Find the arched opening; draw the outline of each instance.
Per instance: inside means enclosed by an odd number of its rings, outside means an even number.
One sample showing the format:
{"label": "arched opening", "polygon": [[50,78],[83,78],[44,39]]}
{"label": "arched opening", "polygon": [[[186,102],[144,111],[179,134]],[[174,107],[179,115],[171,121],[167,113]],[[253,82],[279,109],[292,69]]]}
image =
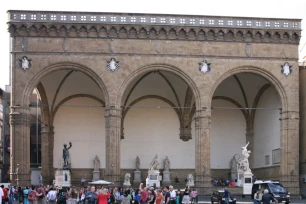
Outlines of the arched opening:
{"label": "arched opening", "polygon": [[120,165],[123,170],[132,173],[135,167],[135,158],[139,156],[141,163],[140,169],[148,169],[151,161],[156,154],[158,154],[158,161],[160,164],[160,169],[164,169],[164,160],[167,156],[171,163],[170,168],[172,173],[171,177],[177,176],[180,180],[184,180],[191,169],[195,169],[195,142],[194,138],[195,132],[194,123],[193,119],[195,110],[196,98],[193,90],[184,79],[180,76],[170,71],[163,70],[155,69],[140,73],[127,84],[121,99],[122,117],[122,137],[120,150],[121,160]]}
{"label": "arched opening", "polygon": [[279,179],[278,177],[280,168],[281,128],[280,122],[282,106],[281,98],[276,88],[272,82],[266,78],[254,73],[241,72],[232,75],[223,80],[217,87],[213,94],[211,108],[212,108],[211,153],[211,172],[213,177],[217,179],[228,179],[232,180],[236,179],[235,171],[231,167],[231,159],[237,154],[236,159],[241,153],[241,147],[250,142],[248,147],[252,152],[249,158],[250,166],[253,173],[260,179]]}
{"label": "arched opening", "polygon": [[[37,85],[35,89],[38,97],[34,99],[30,98],[30,110],[31,118],[39,120],[38,131],[36,126],[36,132],[39,136],[39,144],[41,147],[41,154],[37,156],[30,152],[30,158],[35,157],[40,158],[35,164],[31,162],[32,174],[32,184],[38,184],[37,175],[40,171],[47,182],[55,177],[53,169],[59,169],[63,162],[62,153],[63,149],[63,145],[72,142],[72,147],[70,150],[70,160],[71,168],[76,169],[80,169],[80,171],[74,171],[73,179],[79,180],[83,177],[87,180],[92,179],[90,175],[93,167],[92,161],[96,155],[100,158],[101,162],[100,168],[105,168],[105,159],[106,155],[105,150],[105,117],[104,112],[107,99],[107,94],[96,77],[89,69],[71,65],[69,66],[53,66],[49,67],[45,73],[40,73],[41,77],[37,77]],[[34,112],[39,115],[39,118],[33,115]],[[31,128],[31,146],[32,144],[32,126]]]}

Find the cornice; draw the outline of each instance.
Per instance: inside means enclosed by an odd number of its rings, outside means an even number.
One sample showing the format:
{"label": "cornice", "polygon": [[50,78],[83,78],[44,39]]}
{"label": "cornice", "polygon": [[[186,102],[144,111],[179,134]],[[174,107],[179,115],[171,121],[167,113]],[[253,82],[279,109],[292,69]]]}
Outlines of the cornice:
{"label": "cornice", "polygon": [[268,43],[283,43],[298,44],[300,39],[301,31],[301,21],[297,19],[272,19],[258,18],[224,17],[193,16],[173,15],[141,14],[86,13],[64,12],[19,11],[9,11],[9,31],[12,37],[68,37],[103,38],[126,38],[137,39],[137,38],[158,39],[210,40],[227,41],[261,42]]}
{"label": "cornice", "polygon": [[208,27],[238,28],[270,29],[301,30],[301,19],[289,19],[267,18],[239,17],[208,16],[186,15],[149,14],[114,13],[77,12],[34,11],[24,11],[12,10],[8,11],[9,17],[9,23],[16,22],[29,22],[36,23],[34,22],[53,23],[76,23],[107,24],[117,25],[118,24],[122,25],[126,24],[133,25],[149,25],[154,26],[158,25],[163,26],[167,25],[174,26]]}

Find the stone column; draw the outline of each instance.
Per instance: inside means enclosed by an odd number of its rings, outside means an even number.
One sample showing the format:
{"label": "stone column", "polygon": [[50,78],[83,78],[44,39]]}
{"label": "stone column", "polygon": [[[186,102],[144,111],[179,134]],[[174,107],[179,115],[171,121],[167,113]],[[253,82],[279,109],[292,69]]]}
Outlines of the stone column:
{"label": "stone column", "polygon": [[46,184],[52,184],[53,176],[54,178],[53,165],[53,155],[54,137],[53,126],[43,125],[42,124],[41,135],[41,163],[42,169],[43,183]]}
{"label": "stone column", "polygon": [[25,108],[17,106],[11,106],[10,119],[10,132],[11,136],[10,145],[11,149],[10,166],[10,173],[12,182],[16,184],[16,180],[17,176],[15,174],[18,165],[18,173],[19,185],[25,186],[30,184],[30,177],[31,173],[30,168],[30,119],[29,108]]}
{"label": "stone column", "polygon": [[249,158],[249,166],[252,171],[253,164],[254,150],[254,133],[253,120],[249,119],[247,122],[246,135],[246,143],[249,142],[248,149],[251,150],[251,156]]}
{"label": "stone column", "polygon": [[206,191],[210,191],[209,187],[211,187],[210,178],[210,139],[211,117],[211,111],[207,109],[203,110],[196,110],[195,125],[195,168],[195,174],[196,172],[195,178],[196,186],[200,188],[198,189],[200,194],[207,193],[209,193]]}
{"label": "stone column", "polygon": [[105,125],[106,131],[106,148],[105,177],[116,184],[121,185],[120,180],[120,151],[121,129],[121,109],[116,109],[115,107],[111,107],[111,108],[105,110],[106,126]]}
{"label": "stone column", "polygon": [[289,192],[294,195],[300,195],[299,180],[299,112],[295,111],[287,111],[281,113],[281,153],[280,176],[280,180],[282,184],[286,187]]}

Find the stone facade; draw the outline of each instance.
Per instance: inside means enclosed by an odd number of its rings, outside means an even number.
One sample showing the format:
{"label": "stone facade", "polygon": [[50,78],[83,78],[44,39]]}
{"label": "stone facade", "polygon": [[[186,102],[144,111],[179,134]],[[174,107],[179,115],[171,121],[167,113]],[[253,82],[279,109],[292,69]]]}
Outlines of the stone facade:
{"label": "stone facade", "polygon": [[[44,97],[43,87],[38,88],[40,80],[52,72],[65,69],[83,72],[99,86],[104,95],[106,140],[107,144],[105,170],[102,177],[120,183],[125,172],[120,169],[120,141],[123,136],[121,108],[127,88],[138,77],[149,72],[158,70],[170,72],[182,78],[189,86],[194,97],[195,109],[195,168],[196,180],[200,182],[197,187],[209,188],[211,170],[210,165],[211,105],[214,92],[220,83],[230,76],[240,73],[252,73],[265,77],[278,92],[281,102],[281,159],[278,178],[292,194],[299,194],[299,93],[298,45],[300,37],[300,20],[284,19],[230,18],[196,16],[144,15],[128,14],[70,13],[27,11],[9,11],[8,29],[11,36],[11,71],[12,75],[11,116],[11,169],[15,169],[18,163],[20,170],[20,184],[28,184],[30,180],[29,121],[29,98],[34,88],[40,89],[43,104],[49,104]],[[43,108],[43,121],[45,125],[42,132],[42,170],[45,180],[51,180],[53,167],[53,118],[48,108]],[[112,57],[119,61],[120,69],[116,72],[107,71],[106,64]],[[212,70],[205,74],[198,71],[198,64],[206,59],[211,64]],[[24,55],[31,59],[32,67],[26,70],[21,69],[19,62]],[[293,73],[288,76],[283,75],[280,70],[285,61],[292,65]],[[181,129],[181,140],[188,140],[188,130]],[[252,139],[253,131],[249,129],[246,137]]]}

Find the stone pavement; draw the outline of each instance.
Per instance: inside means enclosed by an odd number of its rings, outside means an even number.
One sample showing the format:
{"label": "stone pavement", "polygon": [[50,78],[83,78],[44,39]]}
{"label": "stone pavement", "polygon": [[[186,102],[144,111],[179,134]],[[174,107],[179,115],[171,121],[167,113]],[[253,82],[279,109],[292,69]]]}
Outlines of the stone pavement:
{"label": "stone pavement", "polygon": [[[253,201],[249,198],[251,197],[245,197],[247,198],[238,197],[237,195],[236,200],[237,198],[237,204],[253,204]],[[199,196],[199,202],[197,203],[206,204],[211,204],[210,197],[211,196]],[[306,199],[305,198],[303,199],[291,199],[291,204],[298,204],[302,203],[304,204],[306,203]]]}

